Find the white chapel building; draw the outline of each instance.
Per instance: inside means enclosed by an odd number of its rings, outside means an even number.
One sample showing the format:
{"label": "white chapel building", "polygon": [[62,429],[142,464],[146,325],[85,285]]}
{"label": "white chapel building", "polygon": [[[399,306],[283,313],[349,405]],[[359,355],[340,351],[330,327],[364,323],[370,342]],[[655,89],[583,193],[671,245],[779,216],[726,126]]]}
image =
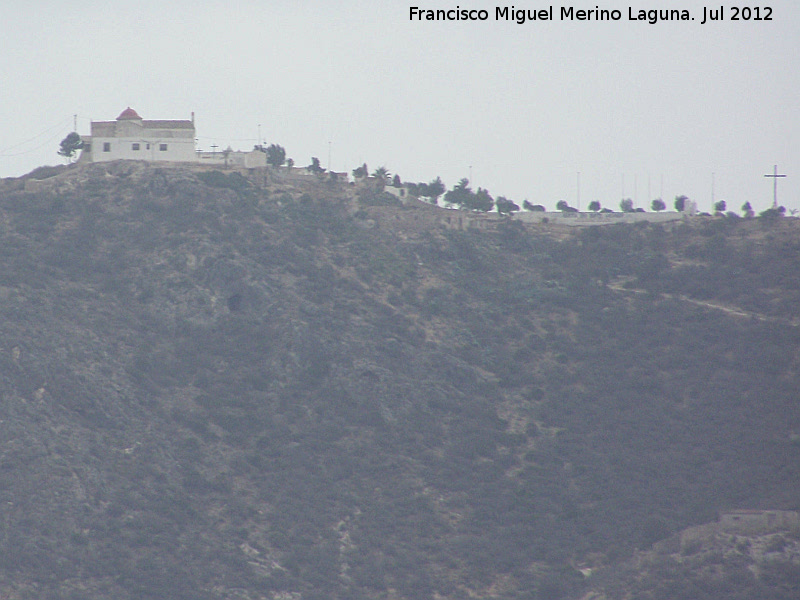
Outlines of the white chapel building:
{"label": "white chapel building", "polygon": [[135,160],[177,162],[196,162],[194,113],[191,120],[143,120],[133,108],[128,107],[113,121],[91,121],[91,136],[83,136],[84,146],[79,160],[89,162],[103,162],[117,160]]}

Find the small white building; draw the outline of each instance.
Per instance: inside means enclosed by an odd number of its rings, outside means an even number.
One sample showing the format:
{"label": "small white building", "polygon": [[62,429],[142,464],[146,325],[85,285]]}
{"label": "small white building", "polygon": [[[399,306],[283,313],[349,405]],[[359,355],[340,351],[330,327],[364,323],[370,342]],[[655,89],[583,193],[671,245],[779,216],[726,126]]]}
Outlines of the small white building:
{"label": "small white building", "polygon": [[198,151],[196,160],[203,165],[213,166],[225,168],[245,168],[249,169],[267,166],[267,156],[265,152],[259,150],[255,150],[247,152],[239,151],[234,151],[230,146],[226,150],[215,152]]}
{"label": "small white building", "polygon": [[196,163],[194,113],[191,120],[143,120],[133,108],[128,107],[113,121],[91,121],[91,136],[83,136],[84,146],[79,160],[87,162],[103,162],[117,160],[140,160],[166,162],[187,162]]}

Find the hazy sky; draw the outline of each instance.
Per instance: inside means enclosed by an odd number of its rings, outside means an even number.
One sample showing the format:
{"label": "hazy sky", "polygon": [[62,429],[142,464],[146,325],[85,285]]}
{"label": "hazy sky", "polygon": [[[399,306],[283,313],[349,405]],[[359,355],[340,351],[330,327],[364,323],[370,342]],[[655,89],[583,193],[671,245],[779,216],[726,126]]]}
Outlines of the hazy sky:
{"label": "hazy sky", "polygon": [[[309,164],[313,155],[335,170],[351,170],[365,161],[371,169],[384,165],[405,180],[426,181],[440,175],[449,188],[464,176],[497,195],[553,206],[562,199],[577,205],[579,171],[581,207],[595,199],[616,210],[623,193],[644,207],[661,194],[671,208],[674,195],[685,194],[710,210],[713,178],[716,199],[737,210],[748,199],[758,211],[772,205],[772,164],[789,176],[778,183],[779,202],[789,208],[800,208],[800,1],[771,0],[772,21],[732,21],[732,5],[723,5],[725,21],[701,24],[704,4],[692,1],[643,3],[614,0],[581,4],[552,4],[555,20],[518,23],[495,20],[495,5],[484,2],[293,2],[256,0],[85,1],[75,2],[31,0],[2,9],[0,59],[0,177],[19,176],[42,164],[59,164],[58,143],[72,128],[75,113],[79,133],[88,134],[91,120],[112,120],[129,105],[145,119],[188,119],[194,110],[200,150],[216,145],[248,150],[261,139],[283,145],[298,166]],[[410,21],[410,7],[488,9],[488,21]],[[649,23],[628,20],[628,11],[661,7],[689,10],[695,21]],[[570,22],[558,19],[561,7],[619,9],[622,20]],[[514,8],[543,9],[550,4],[518,1]]]}

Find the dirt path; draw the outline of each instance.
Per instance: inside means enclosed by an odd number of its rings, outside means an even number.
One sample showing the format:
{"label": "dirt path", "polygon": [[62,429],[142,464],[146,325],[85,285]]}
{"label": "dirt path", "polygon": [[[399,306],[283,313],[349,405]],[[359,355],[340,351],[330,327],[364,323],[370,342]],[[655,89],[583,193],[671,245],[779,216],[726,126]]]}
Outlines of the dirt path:
{"label": "dirt path", "polygon": [[[724,312],[732,316],[744,318],[754,318],[762,321],[783,323],[795,327],[800,326],[800,319],[796,318],[792,319],[771,316],[756,312],[746,310],[738,307],[700,300],[694,299],[682,294],[660,293],[659,296],[666,299],[673,299]],[[646,290],[635,288],[629,288],[623,287],[630,279],[622,279],[608,284],[608,288],[621,293],[644,294],[650,293]]]}

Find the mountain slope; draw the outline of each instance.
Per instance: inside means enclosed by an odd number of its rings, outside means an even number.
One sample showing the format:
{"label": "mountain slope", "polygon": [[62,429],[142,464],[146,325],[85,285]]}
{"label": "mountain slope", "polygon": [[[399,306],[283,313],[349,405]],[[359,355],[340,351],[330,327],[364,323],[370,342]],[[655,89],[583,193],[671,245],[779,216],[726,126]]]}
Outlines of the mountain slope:
{"label": "mountain slope", "polygon": [[[791,219],[781,223],[715,221],[668,230],[644,226],[566,232],[502,221],[484,231],[447,230],[434,207],[385,205],[383,198],[321,181],[296,182],[174,169],[120,163],[76,168],[42,181],[5,180],[0,188],[0,421],[0,592],[4,597],[101,598],[552,598],[583,593],[586,583],[575,566],[611,564],[689,525],[710,521],[724,507],[796,508],[800,478],[800,412],[797,408],[799,331],[791,325],[799,252]],[[767,312],[775,319],[741,318],[663,294],[733,303]],[[738,267],[758,288],[706,283],[710,275]],[[608,284],[624,280],[644,293],[628,293]]]}

